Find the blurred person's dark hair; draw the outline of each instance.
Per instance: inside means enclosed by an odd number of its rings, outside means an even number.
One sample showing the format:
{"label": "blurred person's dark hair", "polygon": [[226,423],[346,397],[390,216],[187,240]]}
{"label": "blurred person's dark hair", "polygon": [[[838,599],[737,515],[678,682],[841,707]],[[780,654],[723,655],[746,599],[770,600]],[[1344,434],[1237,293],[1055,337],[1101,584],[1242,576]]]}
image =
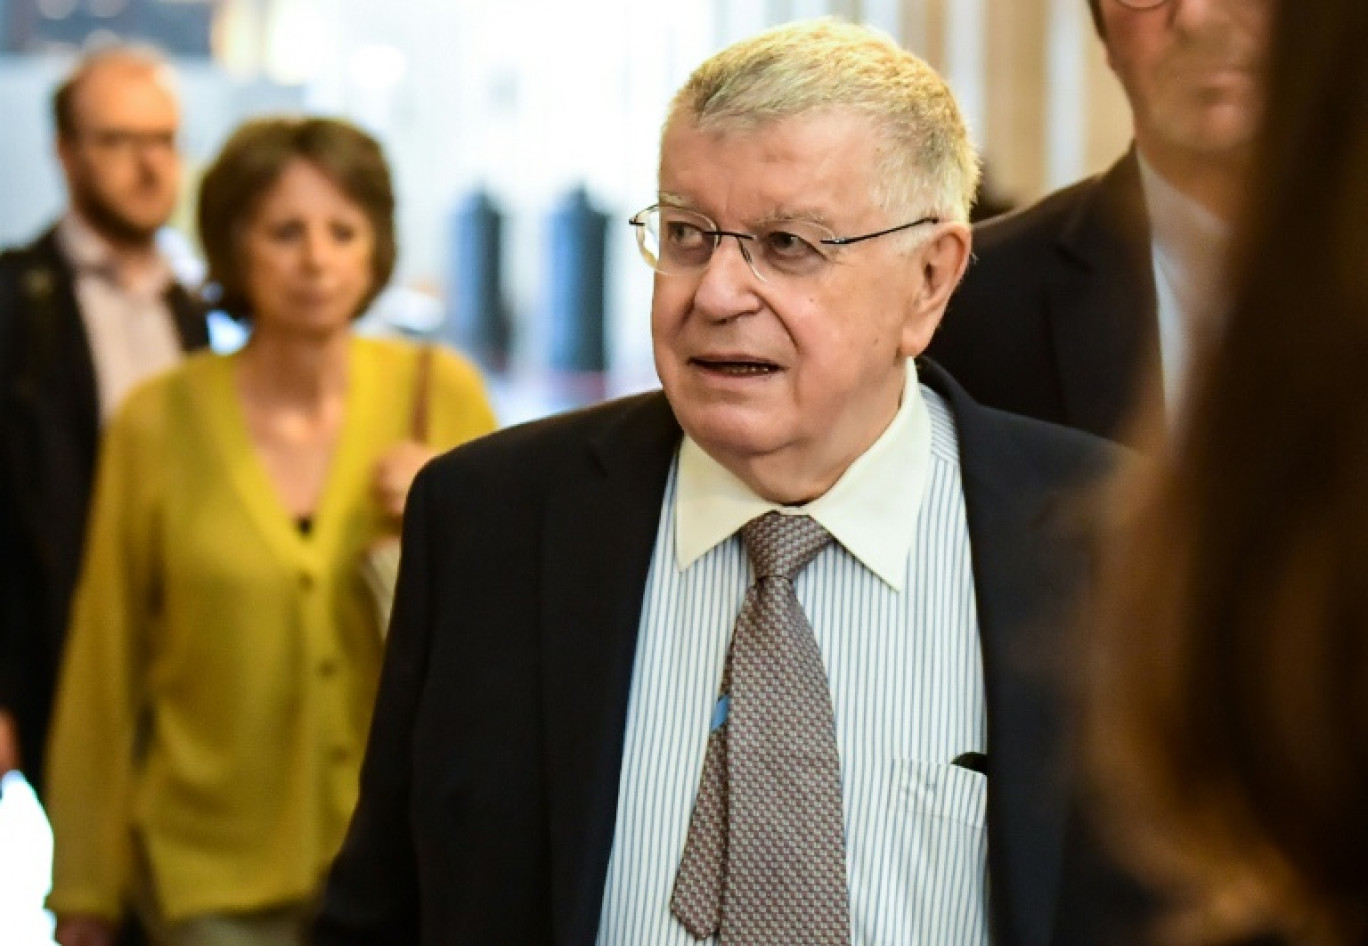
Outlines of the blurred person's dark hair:
{"label": "blurred person's dark hair", "polygon": [[1088,749],[1122,852],[1168,890],[1193,942],[1268,931],[1307,944],[1368,942],[1368,557],[1368,255],[1362,231],[1368,215],[1368,5],[1359,0],[1281,1],[1272,35],[1269,92],[1253,182],[1232,268],[1230,318],[1208,348],[1168,441],[1141,480],[1106,576],[1098,619]]}
{"label": "blurred person's dark hair", "polygon": [[99,46],[80,58],[53,92],[51,100],[51,113],[53,126],[59,138],[69,140],[78,137],[81,131],[77,115],[81,85],[95,70],[115,64],[162,74],[168,84],[173,84],[169,63],[162,52],[154,46],[140,43],[114,43]]}
{"label": "blurred person's dark hair", "polygon": [[375,139],[350,123],[332,118],[270,117],[251,120],[235,130],[207,171],[200,186],[197,220],[199,235],[208,266],[207,279],[220,289],[215,305],[237,319],[251,319],[241,248],[242,236],[264,196],[292,163],[303,160],[321,172],[364,212],[374,231],[375,248],[372,260],[372,286],[354,317],[359,317],[390,280],[397,256],[394,216],[395,202],[390,173],[381,147]]}
{"label": "blurred person's dark hair", "polygon": [[1104,33],[1104,26],[1100,6],[1101,0],[1088,0],[1088,5],[1094,24],[1099,36]]}

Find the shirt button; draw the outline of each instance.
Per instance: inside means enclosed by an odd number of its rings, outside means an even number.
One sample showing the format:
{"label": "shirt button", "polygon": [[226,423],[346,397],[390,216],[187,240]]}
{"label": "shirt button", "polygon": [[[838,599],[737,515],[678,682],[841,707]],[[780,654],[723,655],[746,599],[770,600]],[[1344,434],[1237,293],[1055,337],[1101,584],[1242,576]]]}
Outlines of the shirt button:
{"label": "shirt button", "polygon": [[325,678],[329,678],[335,675],[338,669],[338,664],[336,660],[332,658],[325,658],[318,663],[317,670],[319,675]]}
{"label": "shirt button", "polygon": [[299,583],[301,588],[305,590],[311,590],[315,584],[315,578],[311,573],[303,572],[299,576]]}
{"label": "shirt button", "polygon": [[329,755],[330,761],[336,764],[340,764],[345,762],[349,759],[350,753],[344,746],[335,746],[330,749]]}

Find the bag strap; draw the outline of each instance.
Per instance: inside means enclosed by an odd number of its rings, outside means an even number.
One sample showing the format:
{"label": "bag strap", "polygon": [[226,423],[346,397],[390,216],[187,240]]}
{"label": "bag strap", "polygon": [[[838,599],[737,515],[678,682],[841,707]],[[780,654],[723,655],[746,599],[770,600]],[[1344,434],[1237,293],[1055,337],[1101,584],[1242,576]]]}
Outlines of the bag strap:
{"label": "bag strap", "polygon": [[425,344],[419,348],[415,377],[414,399],[409,432],[412,439],[420,443],[427,443],[429,428],[430,377],[433,358],[433,345]]}

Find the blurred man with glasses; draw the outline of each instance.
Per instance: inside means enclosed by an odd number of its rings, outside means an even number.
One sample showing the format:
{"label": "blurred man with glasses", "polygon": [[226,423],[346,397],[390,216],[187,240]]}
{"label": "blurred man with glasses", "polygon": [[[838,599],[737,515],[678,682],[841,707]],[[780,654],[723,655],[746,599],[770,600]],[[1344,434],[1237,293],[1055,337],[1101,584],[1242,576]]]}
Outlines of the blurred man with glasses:
{"label": "blurred man with glasses", "polygon": [[1069,187],[1014,215],[981,225],[975,236],[976,256],[930,350],[981,402],[1109,436],[1130,438],[1127,422],[1139,398],[1162,396],[1171,409],[1179,402],[1189,354],[1220,317],[1224,302],[1220,288],[1231,223],[1237,214],[1261,106],[1261,69],[1269,17],[1269,0],[1089,0],[1094,22],[1133,111],[1134,147],[1104,174]]}
{"label": "blurred man with glasses", "polygon": [[404,563],[357,809],[323,901],[316,944],[489,943],[661,946],[665,944],[1094,944],[1081,915],[1101,902],[1083,888],[1087,846],[1074,838],[1061,705],[1030,652],[1057,652],[1083,553],[1056,500],[1107,463],[1101,440],[979,407],[938,367],[918,361],[968,257],[977,162],[950,90],[925,64],[867,28],[823,20],[784,26],[727,48],[699,67],[671,103],[661,142],[658,193],[631,221],[643,259],[656,271],[650,324],[662,390],[494,434],[433,462],[416,481],[405,518]]}
{"label": "blurred man with glasses", "polygon": [[62,217],[32,245],[4,252],[0,265],[0,773],[20,766],[37,789],[41,787],[44,744],[71,596],[78,567],[100,428],[137,381],[178,361],[185,350],[208,343],[205,314],[179,284],[156,239],[177,203],[180,181],[179,110],[167,65],[150,50],[110,46],[83,59],[56,91],[52,103],[57,147],[70,201]]}

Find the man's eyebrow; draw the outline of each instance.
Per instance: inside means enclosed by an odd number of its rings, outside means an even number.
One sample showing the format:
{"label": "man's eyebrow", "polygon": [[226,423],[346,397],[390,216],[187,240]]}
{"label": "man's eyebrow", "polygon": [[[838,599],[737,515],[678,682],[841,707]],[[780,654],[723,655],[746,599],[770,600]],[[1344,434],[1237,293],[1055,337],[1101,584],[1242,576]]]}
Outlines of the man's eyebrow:
{"label": "man's eyebrow", "polygon": [[[746,222],[749,226],[762,227],[799,221],[811,223],[831,230],[829,218],[825,213],[814,209],[804,209],[792,210],[776,209]],[[658,204],[703,213],[693,201],[681,195],[661,190],[658,195]]]}
{"label": "man's eyebrow", "polygon": [[767,225],[788,223],[797,221],[811,223],[830,230],[830,219],[825,213],[815,210],[777,210],[754,221],[756,225]]}

